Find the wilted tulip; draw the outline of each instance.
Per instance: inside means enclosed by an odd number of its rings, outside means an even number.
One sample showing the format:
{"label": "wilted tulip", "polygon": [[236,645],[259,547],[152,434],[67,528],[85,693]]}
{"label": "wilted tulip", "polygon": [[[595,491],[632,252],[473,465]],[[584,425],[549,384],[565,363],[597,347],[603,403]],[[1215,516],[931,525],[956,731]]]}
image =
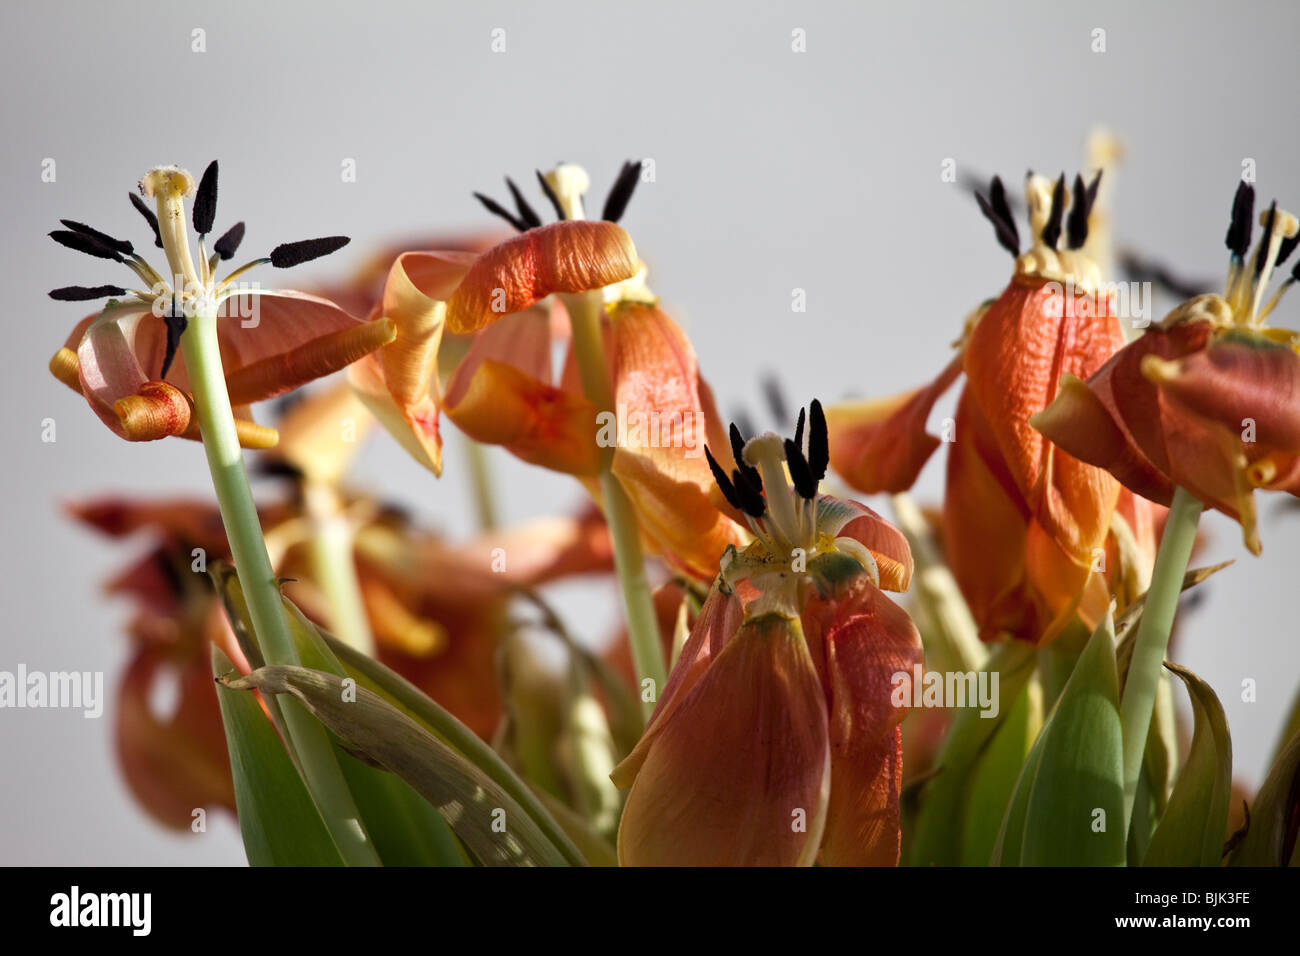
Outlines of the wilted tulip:
{"label": "wilted tulip", "polygon": [[1020,255],[1018,232],[1001,183],[995,176],[987,197],[977,197],[1001,244],[1016,257],[1013,279],[1001,295],[972,314],[956,355],[931,385],[891,400],[836,407],[827,412],[832,438],[832,464],[851,486],[867,493],[908,489],[941,439],[926,433],[926,420],[937,400],[964,370],[967,378],[950,431],[942,530],[944,552],[985,640],[1006,633],[1036,643],[1051,640],[1076,614],[1091,628],[1108,607],[1110,595],[1102,566],[1121,486],[1109,474],[1054,447],[1030,426],[1029,417],[1053,401],[1062,372],[1091,375],[1124,343],[1122,332],[1097,268],[1083,251],[1101,174],[1088,185],[1076,176],[1068,217],[1064,176],[1054,184],[1035,176],[1026,182],[1034,244]]}
{"label": "wilted tulip", "polygon": [[[344,236],[285,243],[218,280],[216,267],[234,256],[244,236],[244,222],[237,223],[213,243],[210,256],[205,247],[216,217],[217,163],[212,162],[196,188],[189,172],[172,166],[152,170],[140,183],[141,194],[157,201],[158,214],[132,193],[131,201],[153,230],[156,245],[165,250],[168,268],[161,274],[135,252],[133,245],[73,220],[61,220],[66,229],[51,232],[52,238],[71,249],[126,265],[140,281],[140,288],[70,286],[51,291],[51,298],[64,301],[109,300],[101,311],[80,321],[50,363],[52,374],[85,397],[92,409],[117,435],[136,442],[176,435],[199,438],[190,375],[177,347],[191,317],[199,310],[214,313],[227,389],[241,443],[249,448],[275,445],[276,431],[253,424],[248,406],[339,370],[394,338],[395,329],[390,321],[362,322],[326,299],[291,291],[263,289],[235,281],[258,264],[286,268],[329,254],[349,242]],[[192,195],[199,259],[194,263],[185,224],[184,199]]]}
{"label": "wilted tulip", "polygon": [[709,456],[727,503],[745,515],[756,540],[742,551],[727,549],[720,574],[687,640],[642,739],[613,775],[616,783],[630,789],[619,832],[619,860],[631,865],[870,864],[896,864],[899,852],[899,789],[902,775],[901,722],[907,711],[891,702],[892,675],[909,670],[921,658],[920,640],[909,617],[880,590],[905,590],[911,576],[911,557],[903,534],[864,506],[818,493],[828,460],[825,422],[819,403],[813,402],[805,448],[803,412],[793,441],[768,433],[744,442],[733,425],[735,467],[730,476]]}
{"label": "wilted tulip", "polygon": [[1117,354],[1092,376],[1063,375],[1055,402],[1031,421],[1046,437],[1078,458],[1106,469],[1128,488],[1157,503],[1168,504],[1177,485],[1241,523],[1246,547],[1258,554],[1260,547],[1253,493],[1254,489],[1300,492],[1300,337],[1292,331],[1267,327],[1264,323],[1287,288],[1300,278],[1298,267],[1267,302],[1263,301],[1273,269],[1283,264],[1300,242],[1298,219],[1274,204],[1260,217],[1264,231],[1253,256],[1249,257],[1255,189],[1244,182],[1238,187],[1226,241],[1232,255],[1224,294],[1193,297]]}

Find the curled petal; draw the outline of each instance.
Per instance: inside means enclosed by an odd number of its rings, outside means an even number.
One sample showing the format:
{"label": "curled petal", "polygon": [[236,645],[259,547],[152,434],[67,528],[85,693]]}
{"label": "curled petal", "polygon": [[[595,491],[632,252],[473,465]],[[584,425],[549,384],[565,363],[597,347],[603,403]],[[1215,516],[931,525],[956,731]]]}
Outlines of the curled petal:
{"label": "curled petal", "polygon": [[626,865],[791,865],[811,863],[820,844],[830,786],[830,762],[825,699],[797,622],[768,615],[747,623],[717,656],[664,722],[634,780],[619,827],[619,861]]}
{"label": "curled petal", "polygon": [[77,348],[80,389],[91,407],[106,425],[122,438],[127,435],[115,408],[117,400],[139,394],[141,388],[152,380],[144,367],[161,367],[161,358],[166,342],[162,320],[154,317],[148,306],[132,305],[107,307],[87,328]]}
{"label": "curled petal", "polygon": [[409,252],[398,256],[391,266],[378,308],[380,314],[394,326],[394,338],[353,366],[349,373],[351,383],[362,400],[417,461],[437,474],[441,473],[441,438],[439,424],[438,360],[444,326],[445,302],[465,275],[475,256],[469,252]]}
{"label": "curled petal", "polygon": [[893,398],[834,406],[826,410],[830,449],[831,465],[851,487],[864,493],[899,492],[911,487],[923,466],[940,443],[940,439],[926,432],[926,423],[935,403],[962,372],[962,354],[957,354],[931,384]]}
{"label": "curled petal", "polygon": [[1153,357],[1142,363],[1142,371],[1165,393],[1193,412],[1239,432],[1251,426],[1254,442],[1293,451],[1300,450],[1300,357],[1291,346],[1273,342],[1262,335],[1246,331],[1233,331],[1211,339],[1205,348],[1170,363]]}
{"label": "curled petal", "polygon": [[1081,460],[1105,469],[1127,487],[1154,501],[1165,503],[1171,501],[1173,490],[1169,480],[1154,467],[1094,389],[1075,376],[1068,373],[1061,378],[1057,395],[1050,405],[1030,418],[1031,424],[1058,448]]}
{"label": "curled petal", "polygon": [[125,437],[131,441],[150,441],[184,433],[189,429],[193,411],[190,399],[176,387],[164,381],[156,381],[143,384],[136,395],[123,397],[114,403],[114,409],[120,420]]}
{"label": "curled petal", "polygon": [[913,666],[922,662],[921,639],[910,617],[862,575],[841,583],[833,594],[810,599],[803,615],[804,632],[820,675],[828,706],[831,755],[831,795],[820,860],[827,865],[897,865],[900,845],[901,725],[910,701],[895,702],[895,674],[913,675]]}
{"label": "curled petal", "polygon": [[447,327],[454,333],[473,332],[509,314],[522,311],[552,293],[575,293],[599,288],[633,277],[640,267],[633,241],[621,227],[607,221],[565,221],[533,229],[500,243],[482,255],[475,263],[448,302]]}
{"label": "curled petal", "polygon": [[893,591],[906,591],[910,584],[914,565],[910,547],[905,536],[900,530],[869,507],[853,500],[836,498],[829,495],[820,495],[818,499],[818,531],[836,537],[847,537],[857,540],[871,552],[880,573],[880,588]]}
{"label": "curled petal", "polygon": [[577,475],[594,475],[599,469],[599,450],[596,444],[596,408],[578,393],[550,385],[551,330],[549,318],[541,309],[509,316],[477,335],[468,354],[451,378],[444,399],[444,410],[462,431],[478,442],[502,445],[522,460],[554,470]]}

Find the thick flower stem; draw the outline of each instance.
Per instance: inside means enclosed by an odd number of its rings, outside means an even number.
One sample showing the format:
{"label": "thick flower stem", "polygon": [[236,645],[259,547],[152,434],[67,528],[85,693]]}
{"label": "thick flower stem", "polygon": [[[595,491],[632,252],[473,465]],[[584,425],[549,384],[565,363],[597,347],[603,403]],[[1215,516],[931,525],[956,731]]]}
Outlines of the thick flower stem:
{"label": "thick flower stem", "polygon": [[[646,573],[638,526],[632,505],[618,479],[611,471],[613,448],[602,449],[599,485],[614,552],[615,565],[623,600],[633,660],[640,682],[651,681],[654,692],[650,701],[641,693],[643,711],[647,720],[666,681],[666,669],[660,642],[658,622]],[[586,397],[595,405],[598,412],[614,412],[613,389],[606,360],[601,323],[601,302],[598,292],[563,296],[570,317],[575,353]]]}
{"label": "thick flower stem", "polygon": [[1131,816],[1159,683],[1176,611],[1203,506],[1191,493],[1179,486],[1174,495],[1160,545],[1134,645],[1121,702],[1121,720],[1123,740],[1124,802],[1126,827]]}
{"label": "thick flower stem", "polygon": [[[242,457],[222,368],[215,312],[194,315],[180,341],[194,396],[194,403],[214,487],[242,591],[247,602],[256,638],[267,664],[299,664],[276,580],[266,548]],[[352,865],[378,865],[380,861],[364,829],[324,728],[297,702],[287,696],[280,702],[288,735],[306,784],[344,860]]]}

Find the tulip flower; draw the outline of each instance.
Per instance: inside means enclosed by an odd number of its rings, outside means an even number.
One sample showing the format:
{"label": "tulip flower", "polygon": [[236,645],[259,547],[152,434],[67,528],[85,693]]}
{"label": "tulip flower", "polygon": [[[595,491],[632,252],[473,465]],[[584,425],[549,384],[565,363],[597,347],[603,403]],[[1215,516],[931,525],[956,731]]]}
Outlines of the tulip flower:
{"label": "tulip flower", "polygon": [[999,243],[1016,257],[1013,278],[1003,293],[970,316],[957,353],[931,385],[890,400],[843,406],[829,410],[833,466],[854,489],[869,493],[906,490],[941,440],[925,431],[926,419],[938,399],[964,371],[966,379],[950,429],[942,534],[947,559],[986,641],[1005,633],[1035,643],[1049,642],[1076,614],[1091,628],[1109,606],[1108,584],[1097,559],[1105,553],[1120,494],[1120,484],[1105,471],[1054,447],[1029,425],[1029,417],[1053,401],[1062,372],[1091,376],[1124,342],[1119,322],[1101,286],[1100,272],[1083,250],[1088,238],[1089,217],[1101,174],[1088,185],[1076,176],[1068,218],[1066,182],[1030,177],[1026,187],[1033,237],[1032,247],[1021,255],[1019,237],[1001,182],[995,176],[987,197],[978,196],[981,209],[994,225]]}
{"label": "tulip flower", "polygon": [[[362,322],[326,299],[294,291],[262,289],[237,280],[257,264],[286,268],[331,253],[347,243],[345,236],[286,243],[219,279],[216,268],[234,256],[245,234],[244,222],[236,223],[206,250],[207,236],[215,222],[218,165],[211,163],[196,188],[190,173],[172,166],[153,170],[139,183],[142,195],[158,198],[161,218],[132,193],[130,199],[152,228],[156,244],[167,252],[168,269],[161,273],[144,260],[132,245],[74,220],[61,220],[65,228],[50,235],[65,247],[127,266],[141,282],[139,289],[111,285],[63,287],[49,294],[60,301],[109,300],[100,312],[81,320],[49,364],[54,376],[82,394],[111,431],[131,441],[149,441],[175,435],[196,439],[200,436],[189,371],[178,349],[182,334],[198,309],[214,311],[230,404],[236,410],[239,438],[246,447],[274,446],[276,432],[253,424],[247,407],[338,370],[395,338],[391,321]],[[194,193],[193,225],[199,234],[197,265],[188,246],[181,199]]]}
{"label": "tulip flower", "polygon": [[1184,303],[1089,376],[1063,374],[1057,399],[1031,421],[1046,437],[1079,459],[1106,469],[1132,491],[1159,504],[1170,504],[1175,487],[1185,488],[1201,501],[1240,522],[1247,548],[1258,555],[1261,547],[1253,495],[1255,489],[1300,492],[1300,335],[1264,324],[1288,287],[1300,279],[1299,266],[1268,301],[1264,300],[1273,270],[1285,262],[1300,241],[1297,218],[1274,204],[1259,218],[1264,230],[1253,256],[1249,257],[1255,189],[1243,182],[1237,189],[1227,241],[1231,262],[1223,295],[1201,295]]}
{"label": "tulip flower", "polygon": [[[579,437],[593,430],[595,412],[582,402],[561,402],[547,375],[529,376],[512,369],[504,356],[492,354],[472,394],[457,393],[455,401],[444,400],[438,377],[438,355],[443,333],[473,334],[533,306],[554,293],[586,292],[632,277],[640,266],[631,240],[617,222],[568,219],[546,226],[512,182],[507,180],[519,206],[517,217],[485,196],[478,197],[494,212],[505,217],[521,233],[482,252],[408,252],[396,257],[373,315],[393,321],[397,329],[396,340],[350,370],[350,379],[366,404],[415,459],[438,475],[441,471],[440,408],[456,421],[465,420],[468,433],[486,432],[490,443],[505,444],[527,460],[539,457],[548,465],[561,465],[588,450]],[[549,365],[549,337],[543,324],[542,351]],[[545,176],[537,175],[550,197],[555,195]],[[534,344],[535,338],[514,345],[516,351]],[[594,471],[594,453],[586,456]]]}
{"label": "tulip flower", "polygon": [[[474,441],[502,446],[524,461],[578,476],[599,496],[596,480],[606,449],[613,449],[610,467],[631,499],[643,537],[676,570],[706,580],[717,555],[728,545],[747,541],[743,528],[716,507],[719,502],[702,452],[705,441],[723,441],[712,393],[700,375],[691,343],[645,284],[645,270],[629,237],[617,224],[636,186],[640,164],[626,164],[603,208],[601,222],[580,219],[588,178],[578,166],[564,166],[537,179],[561,221],[546,226],[510,179],[516,213],[477,193],[486,206],[521,232],[479,255],[447,252],[406,252],[394,262],[376,314],[392,318],[398,327],[396,340],[352,367],[348,376],[371,410],[418,460],[438,473],[441,466],[440,410]],[[571,340],[567,309],[546,296],[604,289],[601,327],[613,391],[611,410],[600,409],[588,398],[575,345],[558,377],[552,371],[552,344]],[[436,356],[443,331],[473,335],[472,343],[442,391],[438,382]]]}
{"label": "tulip flower", "polygon": [[745,442],[733,425],[735,467],[729,476],[710,452],[709,461],[728,504],[744,514],[755,540],[740,552],[731,547],[639,744],[612,775],[619,787],[631,787],[619,829],[619,861],[629,865],[896,864],[900,845],[901,722],[907,710],[890,699],[894,676],[922,660],[919,636],[908,615],[881,592],[907,588],[913,564],[904,535],[865,506],[818,493],[828,460],[826,426],[820,404],[812,402],[806,445],[802,411],[793,441],[768,433]]}

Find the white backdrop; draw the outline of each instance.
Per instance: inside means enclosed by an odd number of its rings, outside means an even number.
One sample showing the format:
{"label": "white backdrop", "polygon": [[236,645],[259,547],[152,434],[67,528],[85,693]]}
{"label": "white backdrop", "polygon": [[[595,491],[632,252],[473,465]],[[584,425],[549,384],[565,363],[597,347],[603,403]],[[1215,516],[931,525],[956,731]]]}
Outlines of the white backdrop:
{"label": "white backdrop", "polygon": [[[936,373],[969,307],[1004,286],[1011,265],[968,195],[939,176],[948,157],[962,174],[1076,170],[1087,130],[1102,122],[1123,136],[1129,155],[1117,179],[1116,233],[1193,276],[1221,276],[1229,201],[1244,157],[1256,159],[1261,196],[1299,205],[1294,48],[1300,13],[1289,4],[802,3],[798,4],[591,3],[55,2],[4,6],[0,31],[0,191],[3,195],[4,351],[0,669],[104,670],[111,688],[125,660],[127,606],[102,599],[100,585],[129,555],[68,523],[59,503],[112,490],[136,495],[207,489],[199,446],[178,440],[136,447],[116,439],[45,367],[81,311],[45,297],[56,286],[120,281],[115,266],[74,255],[44,237],[65,216],[148,243],[125,195],[150,165],[222,163],[220,223],[247,219],[249,253],[285,240],[342,232],[355,238],[345,253],[300,271],[296,284],[360,262],[368,247],[392,237],[489,224],[469,192],[503,193],[502,174],[530,181],[532,170],[562,159],[585,163],[601,196],[624,158],[653,157],[657,181],[640,189],[623,221],[652,267],[652,284],[691,336],[724,409],[762,410],[759,375],[776,372],[793,402],[895,393]],[[0,863],[242,863],[235,825],[211,817],[208,833],[173,835],[155,828],[132,803],[114,766],[111,711],[95,722],[72,711],[0,711]],[[1237,557],[1183,628],[1178,656],[1221,694],[1233,731],[1237,776],[1257,784],[1299,675],[1295,602],[1300,516],[1263,501],[1264,558],[1252,559],[1227,521],[1209,519],[1206,561]],[[452,427],[447,476],[437,485],[388,440],[369,445],[358,473],[451,534],[470,530],[470,500]],[[494,454],[509,519],[570,507],[582,498],[576,485]],[[584,635],[603,636],[613,624],[610,601],[568,593],[564,602]],[[927,467],[919,495],[937,496],[942,466]],[[1300,299],[1280,309],[1277,324],[1296,326]],[[808,312],[791,314],[791,289],[806,289]],[[41,420],[56,419],[58,442],[41,442]],[[57,182],[41,182],[43,159],[57,160]],[[1242,680],[1257,681],[1258,701],[1241,701]],[[356,183],[341,182],[341,163],[356,160]],[[806,30],[806,53],[792,51],[793,30]],[[491,52],[493,29],[505,30],[506,51]],[[1095,28],[1105,29],[1106,52],[1093,52]],[[206,52],[192,52],[194,29],[204,30]]]}

